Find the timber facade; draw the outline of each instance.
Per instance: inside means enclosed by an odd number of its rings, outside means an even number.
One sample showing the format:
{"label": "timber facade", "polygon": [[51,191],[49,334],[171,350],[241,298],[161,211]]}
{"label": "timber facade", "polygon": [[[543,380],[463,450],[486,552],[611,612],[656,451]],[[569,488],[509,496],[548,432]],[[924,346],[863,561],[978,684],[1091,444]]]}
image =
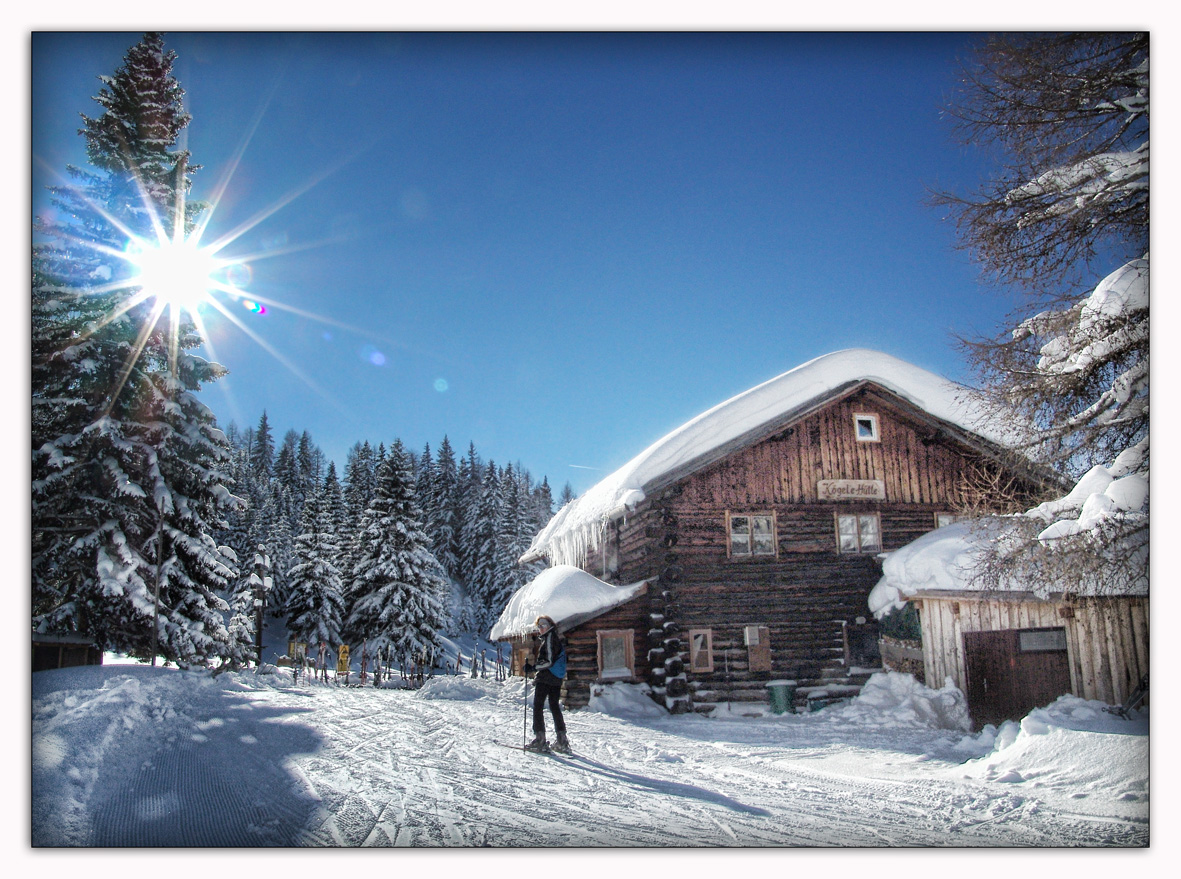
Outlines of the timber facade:
{"label": "timber facade", "polygon": [[[879,554],[897,549],[952,518],[962,495],[964,472],[1004,468],[997,449],[872,382],[860,381],[835,390],[684,469],[663,476],[644,488],[645,499],[626,515],[604,524],[597,543],[580,562],[585,571],[616,584],[648,580],[646,594],[568,632],[567,704],[585,705],[593,683],[613,680],[647,681],[662,704],[675,713],[768,701],[768,683],[786,684],[794,693],[796,711],[854,695],[868,676],[880,668],[877,626],[867,607],[868,594],[881,576]],[[621,655],[633,657],[625,675],[618,666]]]}

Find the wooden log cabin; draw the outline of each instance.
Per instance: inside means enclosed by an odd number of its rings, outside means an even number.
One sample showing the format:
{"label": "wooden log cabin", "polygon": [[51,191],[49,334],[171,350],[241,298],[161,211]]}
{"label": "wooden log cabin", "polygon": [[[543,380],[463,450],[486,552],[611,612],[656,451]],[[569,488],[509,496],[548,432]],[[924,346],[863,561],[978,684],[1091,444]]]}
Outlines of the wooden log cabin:
{"label": "wooden log cabin", "polygon": [[[954,518],[964,472],[1006,468],[1001,447],[958,395],[963,390],[918,367],[874,351],[850,350],[821,357],[711,409],[665,437],[566,507],[540,532],[522,561],[544,558],[552,564],[573,565],[611,584],[647,584],[632,600],[570,626],[553,614],[568,639],[567,705],[585,706],[593,684],[614,681],[647,682],[656,700],[676,714],[767,701],[772,681],[789,688],[798,711],[853,695],[879,664],[876,626],[866,598],[881,576],[879,557]],[[498,631],[525,646],[527,632]],[[1033,487],[1033,473],[1014,475]]]}

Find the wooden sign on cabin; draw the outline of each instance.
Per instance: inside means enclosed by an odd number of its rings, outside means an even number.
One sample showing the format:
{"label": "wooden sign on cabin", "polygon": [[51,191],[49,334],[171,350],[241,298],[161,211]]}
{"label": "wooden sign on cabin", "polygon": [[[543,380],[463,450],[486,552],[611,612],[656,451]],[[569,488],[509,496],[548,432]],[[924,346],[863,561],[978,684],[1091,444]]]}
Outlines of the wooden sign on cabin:
{"label": "wooden sign on cabin", "polygon": [[825,501],[886,500],[884,481],[878,480],[839,480],[820,480],[817,484],[817,493],[820,500]]}
{"label": "wooden sign on cabin", "polygon": [[753,672],[760,671],[770,671],[772,667],[772,662],[770,642],[770,631],[768,627],[753,625],[744,627],[744,640],[748,650],[749,670]]}

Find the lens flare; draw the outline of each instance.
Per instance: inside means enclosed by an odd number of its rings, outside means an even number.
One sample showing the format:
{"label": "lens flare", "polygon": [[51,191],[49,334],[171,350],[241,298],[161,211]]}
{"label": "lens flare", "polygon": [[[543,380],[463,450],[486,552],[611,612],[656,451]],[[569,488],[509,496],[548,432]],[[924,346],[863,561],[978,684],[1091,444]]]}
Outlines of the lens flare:
{"label": "lens flare", "polygon": [[244,299],[240,302],[246,309],[252,313],[261,315],[267,313],[266,307],[260,303],[252,300]]}
{"label": "lens flare", "polygon": [[136,239],[129,247],[125,256],[133,269],[133,281],[141,287],[145,294],[174,310],[182,309],[191,313],[208,301],[211,291],[219,285],[212,275],[221,267],[209,251],[201,249],[193,239],[178,241],[165,240],[155,244]]}

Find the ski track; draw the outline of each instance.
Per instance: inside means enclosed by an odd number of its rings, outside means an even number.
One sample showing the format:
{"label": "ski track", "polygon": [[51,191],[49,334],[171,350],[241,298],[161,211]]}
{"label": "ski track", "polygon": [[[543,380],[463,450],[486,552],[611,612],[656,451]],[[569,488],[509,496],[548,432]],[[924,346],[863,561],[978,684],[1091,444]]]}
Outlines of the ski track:
{"label": "ski track", "polygon": [[[816,741],[745,745],[742,722],[684,718],[632,723],[586,710],[567,715],[574,756],[535,755],[500,747],[495,740],[513,744],[522,733],[522,703],[503,694],[469,701],[429,700],[411,691],[306,684],[301,687],[250,690],[198,689],[185,710],[192,729],[188,738],[151,735],[151,706],[134,704],[138,714],[125,721],[146,732],[132,754],[104,742],[104,771],[126,771],[132,781],[93,809],[96,816],[85,840],[61,844],[245,846],[680,846],[1038,846],[1147,845],[1148,824],[1058,812],[1013,786],[979,780],[950,781],[937,776],[943,760],[919,761],[920,749],[851,749]],[[238,734],[237,720],[245,712],[261,712],[266,741]],[[70,722],[70,710],[44,720],[50,730]],[[127,698],[129,693],[115,689],[97,698]],[[318,714],[314,728],[305,721],[308,711]],[[809,727],[811,736],[823,736],[823,727]]]}

